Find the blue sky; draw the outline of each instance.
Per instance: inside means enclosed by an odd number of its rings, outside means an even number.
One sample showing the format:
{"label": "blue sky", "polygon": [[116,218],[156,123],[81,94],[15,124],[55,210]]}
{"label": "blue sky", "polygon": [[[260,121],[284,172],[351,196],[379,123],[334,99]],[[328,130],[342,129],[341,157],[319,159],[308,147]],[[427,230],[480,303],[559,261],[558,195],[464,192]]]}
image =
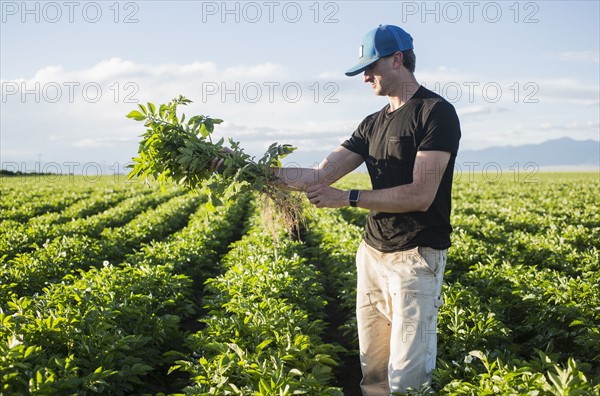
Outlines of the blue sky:
{"label": "blue sky", "polygon": [[195,102],[183,110],[189,115],[202,114],[225,119],[215,135],[234,138],[253,155],[261,155],[271,142],[292,143],[299,149],[288,161],[311,167],[352,133],[363,117],[382,108],[387,99],[374,96],[370,86],[362,82],[362,76],[346,77],[343,72],[356,63],[362,35],[379,24],[397,24],[413,35],[417,62],[416,80],[451,100],[459,113],[463,133],[461,149],[527,144],[568,136],[578,140],[599,138],[600,79],[599,2],[595,1],[320,1],[226,1],[70,1],[43,2],[1,1],[0,76],[2,85],[0,154],[3,168],[15,169],[30,161],[58,164],[50,171],[82,170],[87,162],[122,167],[136,154],[138,138],[143,131],[141,124],[124,117],[139,102],[165,103],[182,93]]}

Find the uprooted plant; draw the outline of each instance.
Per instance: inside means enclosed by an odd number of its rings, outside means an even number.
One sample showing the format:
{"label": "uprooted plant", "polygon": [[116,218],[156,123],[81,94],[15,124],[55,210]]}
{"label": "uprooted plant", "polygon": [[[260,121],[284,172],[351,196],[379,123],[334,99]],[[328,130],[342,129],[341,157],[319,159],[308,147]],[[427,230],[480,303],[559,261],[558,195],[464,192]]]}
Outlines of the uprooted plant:
{"label": "uprooted plant", "polygon": [[[126,117],[143,122],[147,130],[142,134],[137,157],[133,158],[134,163],[128,177],[140,177],[148,181],[153,179],[163,186],[168,183],[177,183],[189,190],[207,196],[206,206],[211,209],[230,200],[237,194],[244,191],[256,191],[272,203],[279,214],[279,220],[270,219],[270,222],[281,221],[289,232],[298,231],[301,205],[300,197],[288,191],[277,188],[278,178],[271,173],[271,168],[281,167],[281,159],[295,150],[291,145],[272,143],[259,161],[244,152],[239,143],[228,138],[230,149],[225,149],[223,138],[213,143],[211,136],[215,126],[223,122],[223,120],[202,115],[193,116],[186,121],[185,113],[177,117],[177,106],[190,104],[192,101],[181,95],[167,104],[156,106],[152,103],[138,105],[139,109],[131,111]],[[222,165],[214,170],[214,159],[222,159]]]}

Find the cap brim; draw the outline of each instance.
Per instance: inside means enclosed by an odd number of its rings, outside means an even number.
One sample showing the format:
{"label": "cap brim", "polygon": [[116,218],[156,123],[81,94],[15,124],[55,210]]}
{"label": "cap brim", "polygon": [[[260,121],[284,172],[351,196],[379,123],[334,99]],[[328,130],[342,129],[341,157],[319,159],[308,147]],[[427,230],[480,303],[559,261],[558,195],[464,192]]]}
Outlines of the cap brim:
{"label": "cap brim", "polygon": [[375,62],[380,58],[378,56],[377,58],[371,59],[364,61],[359,62],[359,63],[350,69],[345,72],[346,77],[347,76],[354,76],[363,72],[367,69],[366,68]]}

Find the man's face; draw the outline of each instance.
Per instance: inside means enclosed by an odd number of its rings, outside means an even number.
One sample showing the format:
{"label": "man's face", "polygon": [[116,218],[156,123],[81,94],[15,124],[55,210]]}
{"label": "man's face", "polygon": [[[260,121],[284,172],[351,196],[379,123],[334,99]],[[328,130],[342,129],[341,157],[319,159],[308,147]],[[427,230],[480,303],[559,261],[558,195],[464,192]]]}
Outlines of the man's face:
{"label": "man's face", "polygon": [[393,56],[381,58],[366,68],[364,72],[364,82],[370,82],[376,96],[385,96],[391,94],[391,90],[394,84],[392,70]]}

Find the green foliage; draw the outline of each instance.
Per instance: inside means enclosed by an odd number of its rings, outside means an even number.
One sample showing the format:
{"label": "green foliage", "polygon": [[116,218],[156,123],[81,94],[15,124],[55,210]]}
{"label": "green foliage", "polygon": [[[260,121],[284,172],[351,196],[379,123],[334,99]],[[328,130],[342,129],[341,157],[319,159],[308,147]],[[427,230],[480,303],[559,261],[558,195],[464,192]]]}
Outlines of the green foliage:
{"label": "green foliage", "polygon": [[115,267],[108,264],[100,269],[93,269],[78,276],[70,275],[64,282],[51,285],[41,296],[17,298],[8,303],[6,313],[0,313],[4,326],[0,346],[3,356],[12,363],[0,366],[0,375],[5,391],[10,393],[39,392],[45,394],[52,394],[79,389],[88,391],[117,393],[130,392],[142,385],[142,378],[162,362],[158,346],[171,340],[177,333],[179,320],[177,315],[190,310],[189,303],[185,303],[189,279],[169,274],[167,267]]}
{"label": "green foliage", "polygon": [[185,389],[187,394],[237,394],[284,395],[299,394],[322,395],[341,395],[340,390],[327,384],[332,380],[332,366],[337,365],[336,354],[341,348],[322,342],[323,322],[315,318],[321,318],[325,302],[319,274],[313,266],[301,259],[298,250],[301,244],[283,240],[277,247],[257,222],[242,239],[234,245],[223,261],[224,273],[207,281],[204,303],[209,311],[204,321],[205,329],[190,336],[188,343],[193,355],[181,360],[172,369],[189,372],[193,384]]}
{"label": "green foliage", "polygon": [[[452,222],[454,229],[443,290],[444,305],[439,310],[437,368],[434,372],[434,388],[442,395],[527,394],[535,395],[600,394],[600,281],[598,241],[600,237],[600,213],[597,209],[598,175],[594,173],[583,174],[539,174],[525,182],[509,174],[493,181],[474,175],[458,177],[454,184]],[[323,238],[319,250],[324,251],[343,246],[346,232],[323,220],[330,216],[319,213],[316,224],[310,224],[313,229],[321,224],[332,232]],[[363,226],[369,212],[344,208],[338,212],[348,223]],[[344,187],[370,188],[367,175],[351,175],[337,183]]]}
{"label": "green foliage", "polygon": [[[103,178],[93,183],[83,178],[58,177],[53,179],[11,177],[0,181],[0,394],[7,394],[283,394],[340,395],[340,386],[359,379],[359,374],[347,370],[346,360],[356,361],[355,284],[354,256],[368,212],[354,209],[309,211],[301,240],[272,239],[257,218],[256,194],[242,194],[230,205],[210,211],[201,195],[187,194],[178,186],[165,186],[165,193],[122,178]],[[461,178],[455,183],[452,219],[454,230],[443,290],[444,303],[439,312],[438,358],[433,381],[434,395],[600,395],[600,274],[599,267],[600,213],[597,209],[597,174],[538,174],[533,184],[507,176],[493,182],[481,177]],[[365,175],[353,175],[339,182],[340,186],[370,187]],[[330,340],[342,341],[346,351]]]}
{"label": "green foliage", "polygon": [[[88,269],[59,265],[55,268],[49,261],[36,272],[27,272],[28,260],[11,261],[9,268],[12,274],[29,274],[21,280],[15,278],[4,301],[0,301],[0,394],[109,394],[154,393],[157,386],[168,387],[161,384],[176,355],[170,350],[181,348],[185,335],[180,326],[182,318],[187,318],[197,310],[193,296],[193,283],[199,284],[202,280],[189,278],[206,276],[214,265],[218,251],[223,250],[238,230],[236,226],[244,216],[247,197],[243,197],[227,210],[209,214],[204,207],[198,207],[200,197],[155,193],[151,195],[163,203],[155,210],[149,200],[123,200],[132,207],[141,202],[148,210],[136,210],[137,216],[128,217],[128,212],[107,211],[114,216],[123,215],[122,219],[109,222],[115,228],[105,228],[103,232],[86,232],[86,236],[74,234],[66,240],[84,239],[101,246],[105,258]],[[53,251],[50,246],[59,245],[67,237],[58,236],[42,247],[31,252],[37,255]],[[130,262],[113,265],[105,259],[110,251]],[[47,285],[32,296],[27,296],[27,289],[15,285]],[[67,223],[57,222],[48,228],[49,235],[53,235]],[[66,257],[75,258],[74,253],[83,246],[78,244],[71,250],[63,250]],[[52,272],[64,272],[62,277],[47,277]],[[87,231],[86,222],[72,221]],[[89,215],[88,220],[95,225],[97,215]],[[114,234],[104,243],[101,238]],[[84,249],[77,254],[91,254]],[[62,190],[65,184],[53,186]],[[172,378],[169,383],[178,384]]]}
{"label": "green foliage", "polygon": [[[256,161],[243,151],[238,142],[229,139],[232,152],[223,151],[223,138],[214,144],[210,138],[216,124],[220,124],[223,120],[201,115],[192,116],[185,122],[185,113],[179,118],[177,114],[177,106],[191,104],[190,100],[181,95],[167,104],[156,106],[151,103],[145,105],[138,105],[139,109],[131,111],[126,117],[143,122],[146,128],[139,146],[138,156],[133,159],[134,165],[128,177],[153,178],[163,185],[172,182],[183,185],[190,190],[200,192],[208,197],[207,205],[212,208],[242,191],[250,190],[264,191],[273,180],[268,168],[281,166],[280,159],[292,152],[295,148],[289,145],[272,144],[260,160]],[[223,159],[223,165],[215,173],[213,166],[213,159]]]}
{"label": "green foliage", "polygon": [[[492,359],[486,354],[479,350],[473,350],[468,353],[460,364],[453,361],[451,365],[444,361],[435,373],[436,382],[449,382],[439,393],[446,395],[474,395],[517,394],[558,396],[569,395],[590,395],[598,391],[599,387],[592,387],[576,362],[573,358],[569,358],[565,367],[557,363],[542,351],[537,351],[537,358],[522,360],[509,355]],[[461,376],[456,376],[457,366],[460,366]]]}

